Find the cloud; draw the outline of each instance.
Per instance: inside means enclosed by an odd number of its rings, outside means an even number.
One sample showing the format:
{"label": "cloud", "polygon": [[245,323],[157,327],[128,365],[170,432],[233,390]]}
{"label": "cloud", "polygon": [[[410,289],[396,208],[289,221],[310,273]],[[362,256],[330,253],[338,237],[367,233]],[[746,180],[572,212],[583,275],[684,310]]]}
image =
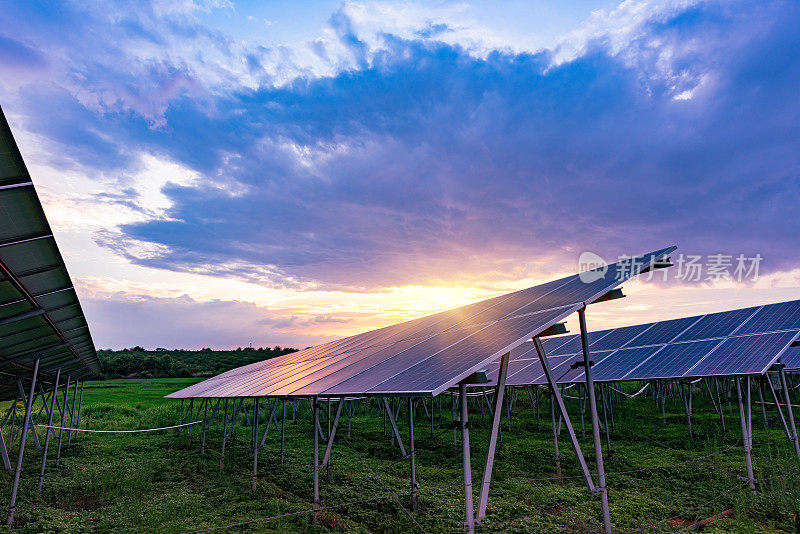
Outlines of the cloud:
{"label": "cloud", "polygon": [[[799,222],[792,215],[800,189],[800,106],[796,94],[800,68],[800,6],[776,0],[761,3],[725,2],[679,3],[653,8],[629,1],[607,16],[598,15],[554,50],[526,53],[497,50],[478,56],[461,46],[436,40],[383,34],[377,47],[357,33],[346,8],[333,13],[329,24],[354,60],[329,77],[299,72],[277,84],[269,77],[253,78],[273,52],[247,56],[224,38],[190,23],[186,13],[157,23],[145,17],[130,22],[127,45],[103,54],[130,66],[105,71],[90,63],[74,64],[76,78],[86,77],[88,91],[53,84],[20,91],[27,110],[58,108],[59,113],[28,112],[31,127],[68,149],[71,162],[108,172],[121,171],[147,153],[162,157],[197,174],[190,184],[167,184],[161,192],[170,200],[164,216],[122,225],[96,239],[136,263],[157,268],[237,277],[266,285],[372,291],[405,284],[477,284],[572,267],[580,251],[592,250],[605,256],[646,251],[677,242],[686,253],[762,254],[766,273],[797,267]],[[172,56],[162,50],[181,33],[197,42],[213,42],[214,57]],[[322,42],[310,46],[321,59],[330,56]],[[429,21],[419,32],[435,30]]]}
{"label": "cloud", "polygon": [[[82,299],[82,303],[93,330],[96,347],[117,349],[145,343],[149,347],[157,347],[196,349],[207,347],[224,349],[242,346],[272,346],[276,345],[305,347],[329,340],[329,336],[318,336],[299,331],[298,323],[314,323],[291,317],[274,316],[271,311],[246,302],[218,300],[201,302],[185,296],[172,298],[166,297],[154,297],[121,293],[100,294],[94,293]],[[324,322],[325,317],[316,323]]]}

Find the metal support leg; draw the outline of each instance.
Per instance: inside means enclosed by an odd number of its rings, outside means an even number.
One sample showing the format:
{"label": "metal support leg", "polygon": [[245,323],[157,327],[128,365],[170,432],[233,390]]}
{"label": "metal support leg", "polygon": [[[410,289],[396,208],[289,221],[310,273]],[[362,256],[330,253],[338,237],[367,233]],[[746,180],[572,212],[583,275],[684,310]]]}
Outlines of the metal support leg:
{"label": "metal support leg", "polygon": [[38,486],[38,490],[41,492],[43,488],[43,483],[47,457],[51,435],[53,432],[52,426],[53,422],[53,417],[57,402],[57,394],[61,370],[59,366],[57,373],[53,389],[51,403],[51,407],[48,419],[48,428],[46,429],[45,440],[43,455]]}
{"label": "metal support leg", "polygon": [[792,441],[794,442],[795,450],[799,460],[800,458],[800,445],[798,442],[798,437],[789,391],[784,370],[781,367],[780,374],[781,382],[785,397],[787,407],[788,417],[790,425],[792,437]]}
{"label": "metal support leg", "polygon": [[0,455],[2,456],[2,460],[6,471],[10,472],[13,470],[11,465],[7,447],[6,446],[5,439],[2,432],[2,428],[0,428]]}
{"label": "metal support leg", "polygon": [[318,430],[319,422],[319,410],[317,397],[314,397],[312,401],[313,421],[313,483],[314,505],[314,523],[317,523],[319,518],[320,504],[319,477],[319,434]]}
{"label": "metal support leg", "polygon": [[783,428],[788,440],[793,441],[792,434],[783,413],[782,406],[777,393],[771,381],[768,378],[768,382],[776,408],[778,412]]}
{"label": "metal support leg", "polygon": [[[41,445],[39,441],[38,435],[35,430],[32,419],[28,427],[33,434],[34,440],[34,444],[37,449],[42,449]],[[28,398],[25,394],[23,386],[21,381],[18,377],[17,382],[18,386],[23,405],[27,405]],[[35,402],[35,392],[32,391],[31,396],[33,399],[31,405]],[[31,419],[31,413],[26,416],[29,419]],[[13,437],[11,441],[13,444]]]}
{"label": "metal support leg", "polygon": [[551,415],[553,436],[554,448],[555,459],[556,465],[556,470],[557,476],[561,477],[561,467],[559,450],[558,437],[558,433],[556,419],[556,408],[555,395],[551,393]]}
{"label": "metal support leg", "polygon": [[492,416],[492,424],[490,433],[486,461],[481,486],[478,504],[478,510],[476,521],[481,522],[485,519],[486,511],[497,442],[502,415],[503,398],[505,390],[505,385],[507,376],[508,362],[511,353],[506,353],[501,358],[495,397],[495,407]]}
{"label": "metal support leg", "polygon": [[60,466],[60,459],[62,447],[63,428],[65,423],[65,419],[67,411],[69,391],[70,379],[71,378],[68,374],[64,395],[63,410],[62,408],[58,444],[56,466]]}
{"label": "metal support leg", "polygon": [[[461,420],[463,467],[464,486],[465,496],[465,509],[466,521],[465,526],[467,534],[474,534],[475,528],[475,521],[473,505],[473,494],[469,434],[468,408],[466,392],[466,383],[459,383],[459,391],[461,414]],[[498,409],[495,413],[500,414],[502,410]]]}
{"label": "metal support leg", "polygon": [[387,399],[384,397],[384,407],[389,419],[392,429],[394,438],[395,438],[400,449],[402,455],[404,458],[407,454],[397,427],[394,416],[392,412],[393,412]]}
{"label": "metal support leg", "polygon": [[411,507],[415,512],[418,507],[419,496],[418,495],[418,485],[416,479],[415,447],[414,436],[414,399],[410,397],[408,401],[409,415],[409,437],[411,478]]}
{"label": "metal support leg", "polygon": [[208,403],[211,399],[205,399],[204,406],[204,415],[202,436],[201,443],[201,448],[200,453],[204,455],[206,436],[206,431],[209,425],[207,416],[208,408]]}
{"label": "metal support leg", "polygon": [[[227,428],[228,426],[228,398],[225,399],[224,414],[223,435],[223,439],[220,460],[219,467],[220,473],[223,469],[224,463],[224,459],[226,443],[228,432]],[[234,401],[235,404],[235,398]]]}
{"label": "metal support leg", "polygon": [[[74,429],[76,427],[75,434],[75,439],[77,440],[78,431],[77,430],[80,426],[80,419],[82,404],[82,398],[84,385],[85,381],[81,381],[81,386],[78,404],[77,415]],[[190,436],[191,438],[191,427],[189,427]]]}
{"label": "metal support leg", "polygon": [[330,461],[330,457],[335,435],[336,435],[341,414],[344,406],[343,400],[339,402],[332,426],[329,434],[325,453],[323,457],[322,466],[329,469]]}
{"label": "metal support leg", "polygon": [[543,347],[539,338],[534,338],[534,343],[549,386],[554,397],[553,397],[558,407],[565,425],[585,482],[588,488],[591,493],[596,493],[596,488],[594,484],[572,424],[554,378],[547,358]]}
{"label": "metal support leg", "polygon": [[[74,383],[74,389],[72,403],[72,408],[70,412],[70,428],[74,428],[74,423],[76,403],[78,392],[78,383],[77,379]],[[73,432],[71,429],[68,433],[68,437],[67,448],[71,446]]]}
{"label": "metal support leg", "polygon": [[[751,454],[752,445],[750,441],[750,430],[748,427],[748,418],[745,413],[744,402],[742,395],[741,387],[739,377],[735,378],[738,397],[740,418],[741,427],[743,439],[743,446],[745,455],[747,479],[750,489],[755,491],[755,482],[753,472]],[[749,376],[747,381],[748,391],[749,389]]]}
{"label": "metal support leg", "polygon": [[284,398],[282,401],[282,409],[281,432],[281,464],[285,463],[284,462],[285,438],[285,431],[286,409],[286,401]]}
{"label": "metal support leg", "polygon": [[764,378],[768,379],[768,377],[759,377],[763,379],[761,380],[757,380],[756,386],[758,391],[760,404],[761,404],[761,408],[763,421],[764,426],[767,427],[768,422],[765,404],[765,401],[763,393],[763,381]]}
{"label": "metal support leg", "polygon": [[606,534],[610,534],[612,531],[606,481],[605,476],[601,439],[599,429],[599,421],[590,361],[588,334],[586,326],[585,311],[585,307],[578,310],[586,380],[587,394],[590,407],[594,444],[598,474],[598,491],[600,495],[604,527]]}
{"label": "metal support leg", "polygon": [[27,439],[28,429],[30,422],[30,416],[32,408],[36,382],[40,360],[37,358],[34,368],[31,383],[30,393],[26,407],[20,446],[18,454],[16,469],[13,482],[9,510],[9,514],[7,520],[7,526],[11,527],[13,523],[20,476],[22,469],[24,451]]}
{"label": "metal support leg", "polygon": [[252,490],[255,490],[257,486],[258,454],[259,445],[258,442],[258,429],[259,411],[260,399],[255,397],[254,402],[253,431],[252,439],[253,453],[253,463],[252,486]]}

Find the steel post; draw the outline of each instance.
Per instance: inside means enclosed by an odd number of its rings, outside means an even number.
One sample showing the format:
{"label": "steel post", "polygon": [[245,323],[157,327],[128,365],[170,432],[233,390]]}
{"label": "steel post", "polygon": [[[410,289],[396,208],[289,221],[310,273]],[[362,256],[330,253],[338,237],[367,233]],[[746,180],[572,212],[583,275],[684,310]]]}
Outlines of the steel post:
{"label": "steel post", "polygon": [[497,442],[497,438],[499,433],[502,415],[503,398],[504,394],[510,353],[505,353],[501,359],[495,398],[495,407],[492,416],[492,424],[490,433],[486,461],[480,491],[478,505],[477,522],[482,522],[485,518],[487,506]]}
{"label": "steel post", "polygon": [[314,397],[312,401],[313,421],[313,483],[314,505],[314,523],[317,523],[320,509],[319,469],[319,434],[318,430],[319,424],[319,410],[317,397]]}
{"label": "steel post", "polygon": [[590,361],[590,357],[588,335],[585,316],[585,306],[578,310],[585,370],[587,394],[590,408],[594,444],[598,474],[598,486],[597,490],[600,495],[605,534],[610,534],[612,530],[608,500],[608,496],[605,475],[601,440],[599,428],[599,421]]}
{"label": "steel post", "polygon": [[64,427],[68,404],[69,389],[70,381],[70,377],[68,374],[64,395],[63,410],[62,408],[58,444],[56,466],[60,466],[60,459],[62,447],[63,427]]}
{"label": "steel post", "polygon": [[30,416],[32,408],[36,382],[40,360],[37,358],[35,362],[31,383],[30,395],[27,400],[21,440],[13,482],[9,510],[9,514],[7,520],[7,526],[11,527],[13,523],[20,476],[22,470],[22,466],[24,453],[30,421]]}
{"label": "steel post", "polygon": [[539,338],[534,338],[533,340],[542,366],[549,386],[560,411],[578,461],[585,482],[589,491],[595,493],[596,489],[576,435],[567,411],[552,373],[546,354]]}
{"label": "steel post", "polygon": [[286,408],[286,399],[282,399],[282,410],[281,433],[281,464],[285,463],[284,462],[284,458],[285,432]]}
{"label": "steel post", "polygon": [[258,439],[258,430],[259,408],[260,403],[258,398],[254,398],[253,421],[253,430],[251,440],[253,451],[253,464],[252,485],[252,489],[255,490],[257,486],[258,453],[259,446]]}
{"label": "steel post", "polygon": [[[74,383],[74,387],[72,403],[72,407],[70,411],[70,422],[69,424],[70,428],[74,428],[73,421],[74,423],[77,394],[78,383],[77,379]],[[68,433],[67,449],[71,446],[72,436],[73,433],[71,429]]]}
{"label": "steel post", "polygon": [[[78,431],[76,430],[80,428],[80,419],[82,404],[82,398],[84,386],[85,381],[81,381],[81,388],[79,397],[76,422],[75,423],[75,439],[77,440]],[[191,426],[190,431],[191,433]]]}
{"label": "steel post", "polygon": [[409,455],[410,459],[411,479],[411,504],[412,510],[416,510],[418,506],[418,485],[416,479],[415,451],[414,430],[414,399],[410,396],[408,400],[409,416],[409,441],[410,451]]}
{"label": "steel post", "polygon": [[[473,500],[472,479],[470,449],[469,432],[468,407],[466,393],[466,383],[459,383],[459,393],[461,413],[461,419],[460,423],[462,436],[463,476],[464,480],[466,527],[467,534],[474,534],[475,528],[475,521],[473,505]],[[499,409],[495,412],[498,414],[503,410]]]}
{"label": "steel post", "polygon": [[798,459],[800,459],[800,445],[798,442],[798,437],[790,396],[784,369],[781,366],[780,373],[780,377],[782,386],[784,393],[787,406],[788,417],[790,425],[792,437]]}
{"label": "steel post", "polygon": [[[748,418],[745,413],[744,402],[741,389],[740,380],[737,376],[735,379],[736,383],[741,428],[743,439],[743,446],[745,455],[747,479],[750,489],[755,491],[755,483],[752,465],[751,452],[752,446],[750,442],[750,434],[748,426]],[[748,387],[749,385],[749,376],[748,378]]]}
{"label": "steel post", "polygon": [[209,425],[208,418],[207,420],[208,404],[210,399],[206,398],[204,402],[204,415],[202,436],[201,443],[201,448],[200,453],[204,455],[206,436],[206,431]]}
{"label": "steel post", "polygon": [[45,440],[43,455],[38,486],[38,490],[41,492],[43,488],[43,483],[47,457],[51,435],[54,432],[52,428],[53,421],[53,417],[57,402],[57,394],[61,370],[59,366],[57,373],[53,389],[53,392],[51,402],[51,407],[48,420],[48,428],[46,429]]}
{"label": "steel post", "polygon": [[557,476],[561,477],[561,469],[559,449],[558,436],[557,426],[556,419],[556,408],[555,395],[551,393],[551,415],[554,449]]}
{"label": "steel post", "polygon": [[[224,412],[223,437],[221,453],[219,466],[219,470],[222,471],[224,464],[224,459],[226,443],[228,433],[227,429],[228,423],[228,400],[226,397],[225,401]],[[235,404],[235,398],[234,401]]]}

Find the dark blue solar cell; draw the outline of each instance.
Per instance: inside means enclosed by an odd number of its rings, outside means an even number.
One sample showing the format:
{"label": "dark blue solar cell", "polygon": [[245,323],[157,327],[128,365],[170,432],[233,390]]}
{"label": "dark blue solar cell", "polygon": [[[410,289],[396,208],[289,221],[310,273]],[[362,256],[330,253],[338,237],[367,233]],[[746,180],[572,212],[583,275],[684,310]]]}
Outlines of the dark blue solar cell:
{"label": "dark blue solar cell", "polygon": [[596,341],[590,345],[590,349],[595,350],[609,350],[621,348],[633,340],[638,335],[651,326],[651,324],[642,324],[633,326],[618,328],[612,332]]}
{"label": "dark blue solar cell", "polygon": [[777,359],[780,352],[786,348],[797,334],[797,332],[790,331],[777,333],[760,334],[729,338],[685,375],[690,377],[729,375],[760,374],[766,371]]}
{"label": "dark blue solar cell", "polygon": [[[547,352],[548,355],[560,355],[578,353],[582,353],[582,343],[581,336],[578,334],[569,337],[567,341],[552,352]],[[611,332],[611,330],[604,330],[606,331],[593,332],[589,332],[588,335],[591,351],[591,344],[598,341]]]}
{"label": "dark blue solar cell", "polygon": [[[562,371],[558,373],[554,373],[559,383],[573,383],[586,381],[585,375],[584,358],[582,353],[573,355],[569,360],[570,364],[574,364],[575,369],[568,370],[569,366],[562,366]],[[594,362],[592,369],[596,368],[598,364],[610,356],[615,351],[599,351],[591,353],[591,361]]]}
{"label": "dark blue solar cell", "polygon": [[791,347],[783,353],[780,359],[785,366],[787,370],[796,370],[800,369],[800,347]]}
{"label": "dark blue solar cell", "polygon": [[735,330],[751,315],[758,309],[757,307],[749,308],[717,313],[709,314],[701,318],[678,337],[674,341],[683,341],[707,339],[729,336]]}
{"label": "dark blue solar cell", "polygon": [[592,374],[593,380],[598,381],[613,381],[620,380],[633,369],[642,363],[661,348],[658,346],[651,346],[616,350],[593,367]]}
{"label": "dark blue solar cell", "polygon": [[667,345],[662,349],[656,352],[647,360],[624,377],[627,380],[636,380],[681,377],[721,342],[720,340],[690,342]]}
{"label": "dark blue solar cell", "polygon": [[698,317],[688,317],[655,323],[648,329],[634,339],[628,346],[638,346],[668,343],[674,339],[688,327],[698,319]]}
{"label": "dark blue solar cell", "polygon": [[776,304],[766,305],[744,324],[741,329],[736,332],[736,334],[744,334],[762,332],[768,332],[789,329],[800,329],[800,301],[792,301]]}

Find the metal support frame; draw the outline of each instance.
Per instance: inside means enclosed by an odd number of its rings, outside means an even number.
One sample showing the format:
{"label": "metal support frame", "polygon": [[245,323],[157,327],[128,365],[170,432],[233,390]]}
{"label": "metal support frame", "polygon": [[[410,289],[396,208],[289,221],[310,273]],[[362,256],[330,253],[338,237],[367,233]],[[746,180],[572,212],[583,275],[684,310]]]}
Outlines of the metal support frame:
{"label": "metal support frame", "polygon": [[387,398],[383,397],[385,412],[388,416],[389,421],[395,438],[397,442],[399,448],[403,457],[407,456],[406,450],[405,448],[398,429],[396,424],[395,417],[392,410]]}
{"label": "metal support frame", "polygon": [[597,469],[598,471],[598,486],[597,490],[600,495],[604,527],[606,534],[610,534],[612,530],[603,458],[602,445],[599,429],[599,421],[590,361],[589,345],[584,306],[578,310],[586,380],[587,393],[589,402],[592,421],[592,427]]}
{"label": "metal support frame", "polygon": [[[29,413],[25,415],[26,421],[30,420],[29,426],[24,427],[29,429],[33,433],[34,439],[34,444],[38,450],[42,448],[32,420],[32,415],[33,414]],[[21,398],[24,405],[27,405],[28,400],[28,396],[25,395],[24,388],[20,379],[17,377],[17,382]],[[33,400],[31,402],[31,407],[35,402],[36,393],[32,388],[30,396]]]}
{"label": "metal support frame", "polygon": [[10,527],[13,525],[20,475],[22,470],[22,466],[24,453],[30,421],[30,414],[32,409],[36,383],[40,360],[37,358],[35,362],[31,383],[30,395],[28,397],[27,401],[20,446],[18,453],[16,468],[14,475],[9,509],[9,513],[6,524]]}
{"label": "metal support frame", "polygon": [[410,460],[411,480],[411,508],[416,511],[419,502],[418,485],[416,478],[416,457],[414,435],[414,398],[410,396],[408,400],[409,416],[409,441],[410,451],[409,456]]}
{"label": "metal support frame", "polygon": [[[78,432],[79,427],[80,429],[80,419],[82,404],[82,400],[83,392],[85,381],[81,381],[81,386],[78,404],[78,409],[77,416],[75,424],[75,438],[77,441]],[[190,425],[189,429],[190,437],[191,439],[191,431],[192,427]]]}
{"label": "metal support frame", "polygon": [[259,410],[260,400],[257,396],[254,400],[253,430],[251,438],[251,445],[253,449],[253,463],[252,486],[252,490],[255,490],[257,486],[258,454],[259,447],[257,442],[258,438]]}
{"label": "metal support frame", "polygon": [[53,388],[53,391],[51,401],[51,407],[48,419],[48,427],[46,428],[44,449],[43,454],[39,479],[38,485],[38,489],[41,493],[44,483],[44,477],[47,457],[51,435],[55,432],[52,428],[53,422],[53,417],[57,403],[57,394],[61,372],[61,368],[58,368]]}
{"label": "metal support frame", "polygon": [[747,481],[750,489],[755,491],[755,481],[753,471],[751,455],[752,445],[752,431],[750,401],[750,377],[745,377],[747,389],[747,413],[745,413],[744,401],[741,388],[739,376],[735,378],[737,391],[741,427],[743,439],[743,443],[746,465]]}
{"label": "metal support frame", "polygon": [[[220,473],[223,469],[224,465],[224,461],[226,442],[228,433],[227,429],[228,423],[228,400],[226,397],[225,401],[224,412],[223,420],[224,418],[223,431],[223,438],[220,459],[219,467]],[[235,398],[234,400],[234,406],[235,404]]]}
{"label": "metal support frame", "polygon": [[335,436],[337,432],[339,421],[344,405],[343,400],[340,400],[332,425],[328,438],[325,452],[322,463],[322,467],[329,468],[330,466],[330,459],[331,451]]}
{"label": "metal support frame", "polygon": [[69,390],[69,386],[71,377],[68,374],[64,393],[64,397],[63,408],[61,412],[61,419],[59,433],[56,466],[60,466],[60,460],[62,447],[63,429],[65,423],[65,419],[67,411],[68,404]]}
{"label": "metal support frame", "polygon": [[[460,411],[461,417],[460,422],[462,437],[462,448],[463,470],[465,502],[465,512],[466,518],[465,527],[468,534],[474,534],[475,528],[475,520],[473,504],[473,497],[471,463],[469,433],[468,407],[466,392],[466,384],[462,381],[459,385],[459,391]],[[498,409],[495,413],[500,414],[502,410]]]}
{"label": "metal support frame", "polygon": [[[561,466],[559,449],[558,436],[559,434],[557,426],[556,415],[556,408],[555,395],[551,393],[551,416],[555,459],[557,476],[561,477]],[[560,415],[559,417],[559,424],[560,422]]]}
{"label": "metal support frame", "polygon": [[776,391],[774,386],[767,375],[767,381],[774,400],[775,404],[777,410],[785,433],[787,437],[790,441],[794,441],[789,427],[783,413],[782,405],[779,399]]}
{"label": "metal support frame", "polygon": [[285,429],[286,411],[286,400],[285,397],[282,401],[282,409],[281,432],[281,447],[280,451],[281,455],[281,464],[285,463],[284,462]]}
{"label": "metal support frame", "polygon": [[562,398],[552,373],[546,354],[538,337],[533,339],[535,346],[549,386],[551,389],[565,425],[578,461],[583,477],[588,489],[592,494],[597,492],[584,456]]}
{"label": "metal support frame", "polygon": [[798,459],[800,459],[800,444],[798,441],[798,436],[790,396],[785,374],[783,367],[780,368],[780,375],[781,383],[783,388],[787,407],[788,417],[790,424],[792,439]]}
{"label": "metal support frame", "polygon": [[[74,385],[74,389],[72,403],[72,408],[70,411],[70,428],[74,428],[73,422],[75,417],[76,400],[77,396],[78,380],[75,380]],[[71,446],[73,432],[70,430],[68,433],[67,449]]]}
{"label": "metal support frame", "polygon": [[204,417],[202,434],[200,454],[204,454],[205,449],[206,431],[210,424],[207,417],[208,405],[210,399],[206,398],[204,402]]}
{"label": "metal support frame", "polygon": [[318,398],[314,397],[311,401],[313,414],[313,485],[314,507],[314,513],[313,522],[316,524],[319,518],[320,506],[319,476],[319,434],[318,430],[319,424],[319,413]]}
{"label": "metal support frame", "polygon": [[492,424],[490,433],[486,459],[481,485],[478,503],[478,510],[476,521],[480,523],[485,519],[492,474],[497,442],[502,416],[502,407],[510,353],[506,353],[501,358],[495,395],[495,407],[492,416]]}

